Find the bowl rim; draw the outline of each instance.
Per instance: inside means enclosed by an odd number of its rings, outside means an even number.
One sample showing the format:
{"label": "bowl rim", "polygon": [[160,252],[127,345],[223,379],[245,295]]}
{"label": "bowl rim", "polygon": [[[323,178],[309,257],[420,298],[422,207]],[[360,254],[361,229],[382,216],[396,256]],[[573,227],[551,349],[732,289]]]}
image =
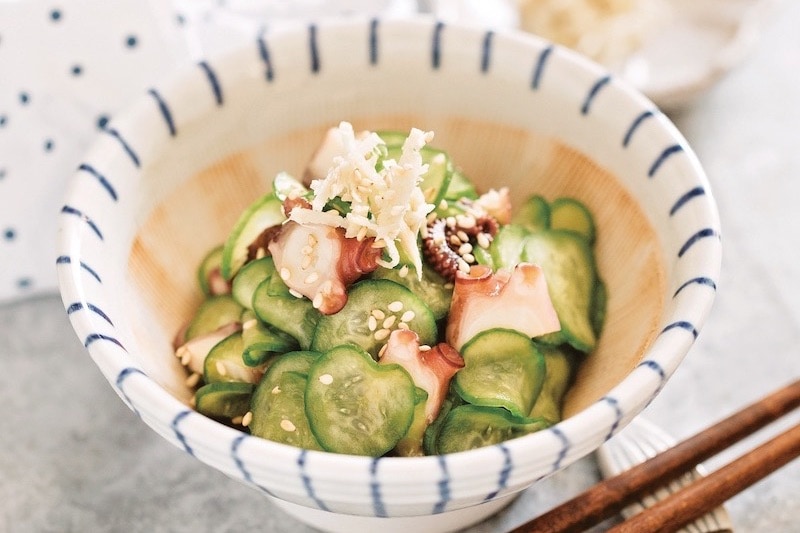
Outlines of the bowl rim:
{"label": "bowl rim", "polygon": [[[91,263],[83,261],[83,240],[92,236],[86,229],[87,216],[67,209],[75,203],[75,187],[70,186],[60,218],[57,254],[59,289],[72,326],[81,342],[126,404],[149,425],[173,444],[217,468],[224,468],[199,453],[205,443],[214,452],[234,454],[234,463],[227,473],[250,482],[261,473],[259,467],[273,468],[280,463],[287,464],[287,476],[297,472],[296,464],[313,464],[315,480],[339,480],[336,473],[343,468],[375,473],[379,467],[381,482],[412,486],[419,482],[408,473],[410,468],[440,471],[463,470],[469,479],[510,474],[510,463],[515,461],[515,476],[525,477],[524,469],[534,470],[546,466],[525,462],[524,458],[534,449],[541,449],[537,457],[558,457],[547,476],[590,452],[571,446],[582,442],[573,436],[590,434],[594,426],[605,441],[615,434],[657,394],[688,352],[709,313],[714,298],[721,265],[720,246],[706,247],[703,258],[703,274],[714,288],[692,296],[692,320],[685,319],[685,304],[680,302],[662,319],[663,327],[634,370],[601,399],[546,430],[487,447],[448,455],[410,458],[392,457],[375,458],[304,450],[251,436],[199,414],[189,408],[142,371],[115,337],[104,333],[109,328],[91,312],[73,312],[77,304],[80,310],[92,309],[93,303],[88,297],[113,290],[105,286],[101,292],[86,285],[98,276]],[[599,79],[616,84],[633,106],[650,115],[659,128],[665,131],[687,158],[695,180],[707,191],[704,211],[715,237],[719,237],[719,218],[708,181],[698,160],[677,128],[642,95],[615,78],[610,79],[606,70],[577,54],[532,35],[507,30],[493,32],[539,50],[547,49],[582,69],[592,71]],[[449,23],[445,25],[429,17],[420,16],[401,20],[348,18],[320,20],[275,32],[272,37],[279,39],[315,28],[336,28],[340,31],[365,24],[400,26],[428,34],[443,26],[460,28],[464,32],[485,35],[486,29]],[[143,102],[152,107],[152,97],[143,94],[137,103],[112,121],[85,157],[87,162],[108,157],[108,136],[119,130],[126,131],[139,120],[137,113]],[[159,92],[165,99],[188,79],[183,72]],[[219,57],[209,59],[210,64],[225,62],[242,51],[238,48]],[[70,178],[73,185],[86,177],[82,167]],[[498,495],[511,488],[507,479],[498,481]]]}

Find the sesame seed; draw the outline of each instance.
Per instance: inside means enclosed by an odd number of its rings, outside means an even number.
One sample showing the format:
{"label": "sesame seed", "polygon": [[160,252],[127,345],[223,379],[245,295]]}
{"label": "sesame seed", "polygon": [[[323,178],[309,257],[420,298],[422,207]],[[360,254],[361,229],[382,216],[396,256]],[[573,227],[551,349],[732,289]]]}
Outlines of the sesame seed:
{"label": "sesame seed", "polygon": [[280,276],[283,281],[288,281],[291,277],[291,273],[289,269],[285,267],[284,267],[280,269]]}
{"label": "sesame seed", "polygon": [[388,310],[395,313],[399,312],[403,309],[404,305],[401,301],[394,301],[387,305]]}
{"label": "sesame seed", "polygon": [[215,367],[218,373],[222,376],[226,376],[227,374],[227,369],[223,363],[222,361],[217,361],[215,365]]}
{"label": "sesame seed", "polygon": [[398,274],[401,278],[405,278],[408,274],[409,273],[409,269],[408,265],[403,265],[400,269]]}
{"label": "sesame seed", "polygon": [[391,333],[389,329],[384,328],[379,330],[374,333],[374,339],[380,341],[386,339],[389,335]]}
{"label": "sesame seed", "polygon": [[325,385],[329,385],[333,383],[333,376],[330,374],[328,374],[327,373],[322,375],[318,378],[319,382]]}
{"label": "sesame seed", "polygon": [[464,259],[460,258],[459,257],[458,264],[458,269],[462,272],[468,274],[470,270],[470,266],[469,265]]}
{"label": "sesame seed", "polygon": [[476,221],[474,217],[470,215],[458,215],[456,218],[458,226],[462,228],[468,229],[476,226]]}
{"label": "sesame seed", "polygon": [[391,328],[394,324],[397,319],[396,315],[390,315],[383,321],[382,326],[384,328]]}
{"label": "sesame seed", "polygon": [[462,255],[463,260],[467,262],[468,263],[475,263],[475,258],[473,254],[470,253],[466,253]]}
{"label": "sesame seed", "polygon": [[249,426],[250,422],[251,422],[253,417],[253,413],[249,410],[242,418],[241,424],[245,427]]}
{"label": "sesame seed", "polygon": [[466,242],[460,246],[458,250],[458,254],[463,256],[464,254],[468,254],[473,251],[473,247],[470,243]]}
{"label": "sesame seed", "polygon": [[461,241],[465,243],[469,241],[469,237],[463,230],[459,230],[456,234]]}
{"label": "sesame seed", "polygon": [[198,384],[201,377],[202,376],[198,373],[192,373],[186,378],[185,382],[186,386],[190,387],[194,387]]}
{"label": "sesame seed", "polygon": [[379,358],[383,356],[388,348],[388,344],[384,344],[379,350],[378,355]]}
{"label": "sesame seed", "polygon": [[367,230],[367,226],[362,226],[358,231],[357,235],[356,236],[356,240],[360,242],[361,241],[366,237]]}
{"label": "sesame seed", "polygon": [[312,301],[312,305],[315,309],[319,309],[321,306],[323,302],[323,296],[321,291],[314,296],[314,297]]}
{"label": "sesame seed", "polygon": [[402,315],[400,320],[403,322],[409,322],[415,318],[415,312],[412,310],[407,310]]}
{"label": "sesame seed", "polygon": [[281,393],[283,391],[279,388],[281,387],[277,385],[271,390],[271,394],[276,395]]}
{"label": "sesame seed", "polygon": [[287,419],[283,419],[282,421],[281,419],[280,425],[281,429],[288,432],[292,432],[296,431],[296,427],[292,422]]}
{"label": "sesame seed", "polygon": [[449,228],[453,229],[456,225],[456,221],[455,217],[451,216],[445,219],[446,224]]}
{"label": "sesame seed", "polygon": [[423,345],[425,344],[421,345],[420,345],[418,349],[421,352],[425,352],[431,350],[431,347],[428,345]]}
{"label": "sesame seed", "polygon": [[463,241],[456,235],[451,235],[450,238],[450,243],[456,246],[460,246],[461,245]]}
{"label": "sesame seed", "polygon": [[371,311],[371,315],[375,317],[378,320],[382,320],[384,319],[386,315],[385,314],[382,310],[378,309],[374,309]]}
{"label": "sesame seed", "polygon": [[243,420],[243,416],[239,415],[232,418],[231,421],[232,424],[237,425],[241,424]]}
{"label": "sesame seed", "polygon": [[374,332],[377,328],[377,321],[375,317],[371,315],[368,318],[368,323],[367,321],[369,331]]}
{"label": "sesame seed", "polygon": [[315,282],[319,279],[319,274],[316,272],[312,272],[305,278],[304,282],[307,284],[311,284]]}
{"label": "sesame seed", "polygon": [[480,247],[485,249],[489,247],[490,243],[490,241],[486,233],[482,232],[477,234],[477,242]]}
{"label": "sesame seed", "polygon": [[303,294],[292,288],[290,288],[289,291],[290,294],[295,297],[299,299],[304,297]]}
{"label": "sesame seed", "polygon": [[397,328],[398,329],[402,330],[406,330],[410,329],[409,326],[406,322],[401,321],[401,322],[398,323]]}

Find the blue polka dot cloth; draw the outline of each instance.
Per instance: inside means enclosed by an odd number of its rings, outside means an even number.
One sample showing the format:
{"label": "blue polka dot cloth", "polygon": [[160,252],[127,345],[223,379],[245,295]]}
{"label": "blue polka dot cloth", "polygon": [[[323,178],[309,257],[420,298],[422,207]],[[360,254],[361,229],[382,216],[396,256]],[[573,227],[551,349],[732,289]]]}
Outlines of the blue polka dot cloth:
{"label": "blue polka dot cloth", "polygon": [[343,1],[295,0],[291,2],[262,0],[181,0],[149,2],[138,0],[26,0],[24,2],[0,2],[0,304],[40,294],[54,292],[57,288],[55,269],[52,259],[55,248],[58,214],[69,178],[96,137],[119,112],[182,65],[242,45],[278,25],[301,22],[303,17],[369,12],[398,16],[412,14],[417,3],[412,0],[353,0]]}

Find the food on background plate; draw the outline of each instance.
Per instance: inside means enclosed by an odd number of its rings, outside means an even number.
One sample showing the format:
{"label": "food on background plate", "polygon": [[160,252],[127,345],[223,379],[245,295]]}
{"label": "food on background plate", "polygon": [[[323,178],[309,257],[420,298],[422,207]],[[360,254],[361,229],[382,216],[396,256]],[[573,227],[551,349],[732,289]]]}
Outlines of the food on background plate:
{"label": "food on background plate", "polygon": [[561,420],[562,402],[582,359],[593,350],[603,325],[606,295],[593,255],[596,232],[591,214],[578,199],[531,197],[513,212],[508,188],[479,191],[443,150],[431,147],[433,132],[355,132],[348,122],[329,130],[300,179],[281,172],[273,180],[273,190],[253,202],[240,217],[225,242],[209,251],[198,267],[198,285],[205,298],[175,342],[176,354],[190,373],[186,383],[195,388],[195,408],[203,414],[263,438],[308,449],[369,456],[421,456],[456,452],[497,443],[545,428]]}

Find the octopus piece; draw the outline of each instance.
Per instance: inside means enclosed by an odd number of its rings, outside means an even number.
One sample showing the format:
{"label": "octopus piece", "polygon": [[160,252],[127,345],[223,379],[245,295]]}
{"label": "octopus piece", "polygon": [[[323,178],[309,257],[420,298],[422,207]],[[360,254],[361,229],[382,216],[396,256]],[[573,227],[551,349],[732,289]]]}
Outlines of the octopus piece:
{"label": "octopus piece", "polygon": [[440,343],[433,347],[425,346],[420,346],[418,336],[414,331],[406,329],[397,329],[392,332],[382,353],[379,362],[383,364],[399,364],[409,373],[416,386],[421,388],[427,392],[428,396],[425,407],[425,418],[428,425],[436,418],[447,395],[450,381],[457,371],[464,367],[464,361],[458,352],[452,347],[445,343]]}
{"label": "octopus piece", "polygon": [[187,341],[183,338],[184,329],[175,340],[175,344],[179,344],[175,349],[175,355],[180,359],[182,364],[194,373],[202,374],[205,360],[213,347],[221,341],[232,334],[242,329],[242,325],[237,322],[233,322],[208,333],[197,336]]}
{"label": "octopus piece", "polygon": [[427,231],[423,240],[423,254],[430,265],[448,281],[453,281],[458,271],[468,273],[471,266],[476,264],[476,259],[473,253],[475,247],[488,248],[499,228],[497,220],[486,214],[477,216],[468,214],[435,219],[427,225]]}
{"label": "octopus piece", "polygon": [[282,226],[279,234],[269,243],[268,248],[273,257],[276,270],[286,285],[293,291],[310,299],[315,307],[323,314],[332,314],[338,312],[345,304],[347,300],[346,288],[365,274],[372,272],[377,268],[382,249],[372,246],[375,239],[367,238],[361,240],[345,237],[345,229],[319,224],[301,224],[289,220]]}
{"label": "octopus piece", "polygon": [[519,331],[533,337],[560,330],[560,323],[550,298],[544,273],[539,266],[529,263],[520,263],[512,269],[499,269],[495,274],[490,267],[482,265],[473,266],[468,274],[459,271],[456,275],[453,295],[445,334],[447,343],[459,350],[468,341],[480,332],[495,328],[505,328]]}

